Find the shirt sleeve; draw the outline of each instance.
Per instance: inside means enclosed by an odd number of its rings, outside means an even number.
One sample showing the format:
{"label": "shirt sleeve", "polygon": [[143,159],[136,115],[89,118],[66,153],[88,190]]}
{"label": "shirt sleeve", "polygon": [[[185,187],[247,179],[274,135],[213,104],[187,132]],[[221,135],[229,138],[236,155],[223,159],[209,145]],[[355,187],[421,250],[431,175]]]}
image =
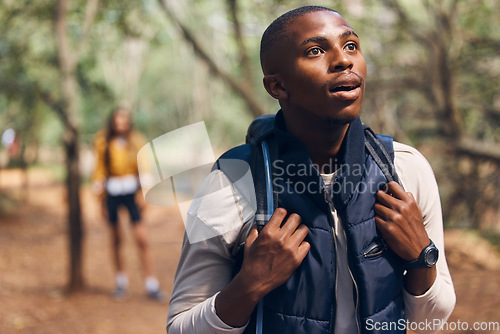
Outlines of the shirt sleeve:
{"label": "shirt sleeve", "polygon": [[[394,146],[395,152],[395,166],[405,190],[412,193],[416,200],[422,213],[425,228],[429,237],[435,244],[439,250],[439,258],[437,264],[437,275],[434,283],[425,294],[418,296],[413,295],[405,290],[403,293],[407,320],[413,323],[442,323],[447,320],[454,308],[456,300],[454,288],[445,257],[443,223],[439,193],[437,183],[431,167],[425,158],[415,149],[409,146],[395,142]],[[418,333],[431,333],[438,330],[437,326],[432,330],[422,331]]]}
{"label": "shirt sleeve", "polygon": [[[234,187],[232,192],[218,192],[216,200],[209,192],[210,184],[228,182],[227,178],[222,172],[217,170],[211,173],[200,188],[196,197],[201,198],[205,196],[210,200],[199,202],[194,212],[190,207],[187,214],[186,227],[195,223],[213,227],[220,231],[225,231],[213,237],[199,241],[191,239],[185,235],[174,283],[167,320],[167,329],[169,334],[192,333],[242,333],[246,326],[237,329],[227,325],[217,316],[214,305],[217,294],[232,280],[235,261],[233,257],[234,247],[253,223],[254,212],[248,209],[248,205]],[[220,228],[221,220],[234,225],[236,229]],[[214,207],[215,199],[217,204],[217,211]],[[238,223],[244,221],[243,226]]]}

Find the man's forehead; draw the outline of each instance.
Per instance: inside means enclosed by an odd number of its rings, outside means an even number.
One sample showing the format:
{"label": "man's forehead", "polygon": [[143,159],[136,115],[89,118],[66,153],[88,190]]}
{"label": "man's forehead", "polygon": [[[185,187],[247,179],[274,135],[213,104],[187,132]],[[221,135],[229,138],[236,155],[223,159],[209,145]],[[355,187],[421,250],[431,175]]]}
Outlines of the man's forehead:
{"label": "man's forehead", "polygon": [[351,27],[341,15],[336,12],[330,11],[319,11],[315,12],[307,13],[289,23],[284,32],[287,37],[293,39],[298,38],[302,38],[303,36],[324,30],[330,30],[335,29],[339,34],[354,33]]}
{"label": "man's forehead", "polygon": [[[300,47],[301,43],[305,40],[316,37],[327,36],[330,38],[335,35],[339,36],[348,31],[354,32],[350,26],[338,12],[326,8],[313,6],[311,10],[303,13],[291,11],[285,14],[274,21],[265,31],[261,43],[261,63],[264,74],[275,73],[283,64],[287,55],[294,49]],[[329,26],[322,30],[321,26]]]}

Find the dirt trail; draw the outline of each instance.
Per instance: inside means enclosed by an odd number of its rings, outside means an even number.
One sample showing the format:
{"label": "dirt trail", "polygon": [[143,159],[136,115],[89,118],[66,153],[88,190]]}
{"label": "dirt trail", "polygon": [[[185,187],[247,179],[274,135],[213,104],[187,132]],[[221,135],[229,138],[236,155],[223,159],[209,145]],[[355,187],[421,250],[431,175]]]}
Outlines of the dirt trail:
{"label": "dirt trail", "polygon": [[[118,302],[109,297],[113,284],[107,229],[97,210],[95,199],[85,185],[82,190],[85,235],[84,252],[84,275],[87,288],[84,292],[70,296],[65,295],[64,288],[67,281],[68,259],[63,186],[55,183],[47,172],[36,170],[29,172],[29,190],[25,194],[18,189],[23,180],[19,172],[1,170],[0,175],[0,190],[16,197],[23,195],[27,198],[9,213],[0,216],[0,334],[22,333],[49,334],[85,333],[100,334],[134,334],[165,333],[165,325],[168,303],[154,303],[145,297],[139,262],[131,234],[126,228],[126,263],[130,276],[131,296],[127,301]],[[446,236],[447,253],[451,272],[456,287],[458,304],[449,321],[466,322],[471,325],[476,321],[500,322],[500,259],[497,252],[483,240],[459,231],[447,231]],[[145,215],[145,221],[148,227],[156,270],[164,290],[169,298],[182,241],[183,225],[177,210],[148,206]],[[455,333],[500,333],[500,329],[496,331],[447,331]],[[468,253],[475,249],[473,257]],[[129,227],[126,221],[124,227]]]}

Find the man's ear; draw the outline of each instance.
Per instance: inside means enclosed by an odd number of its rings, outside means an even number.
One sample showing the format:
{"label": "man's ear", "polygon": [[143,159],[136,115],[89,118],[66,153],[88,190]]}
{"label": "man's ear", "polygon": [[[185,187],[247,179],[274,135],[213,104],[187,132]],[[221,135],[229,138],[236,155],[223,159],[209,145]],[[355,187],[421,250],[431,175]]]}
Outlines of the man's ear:
{"label": "man's ear", "polygon": [[281,78],[278,74],[271,74],[269,75],[265,75],[263,79],[263,83],[265,88],[270,95],[274,98],[278,100],[283,100],[287,99],[288,95]]}

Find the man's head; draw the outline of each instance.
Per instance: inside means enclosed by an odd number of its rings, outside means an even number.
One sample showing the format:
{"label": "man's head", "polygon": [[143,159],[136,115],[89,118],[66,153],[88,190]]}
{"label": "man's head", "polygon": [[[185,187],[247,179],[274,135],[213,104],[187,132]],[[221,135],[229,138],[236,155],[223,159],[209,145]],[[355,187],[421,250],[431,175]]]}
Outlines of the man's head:
{"label": "man's head", "polygon": [[319,6],[303,6],[287,12],[280,16],[271,23],[264,32],[261,40],[260,49],[260,56],[261,64],[264,74],[271,74],[273,71],[273,66],[271,65],[272,59],[272,55],[285,39],[287,38],[286,29],[294,20],[306,14],[321,11],[329,11],[339,13],[330,8]]}
{"label": "man's head", "polygon": [[264,74],[264,84],[270,95],[279,101],[285,115],[299,120],[304,119],[317,118],[318,120],[348,123],[359,115],[364,89],[364,82],[366,75],[366,65],[360,49],[358,36],[338,12],[324,7],[306,6],[287,12],[274,21],[264,32],[261,43],[261,62]]}

